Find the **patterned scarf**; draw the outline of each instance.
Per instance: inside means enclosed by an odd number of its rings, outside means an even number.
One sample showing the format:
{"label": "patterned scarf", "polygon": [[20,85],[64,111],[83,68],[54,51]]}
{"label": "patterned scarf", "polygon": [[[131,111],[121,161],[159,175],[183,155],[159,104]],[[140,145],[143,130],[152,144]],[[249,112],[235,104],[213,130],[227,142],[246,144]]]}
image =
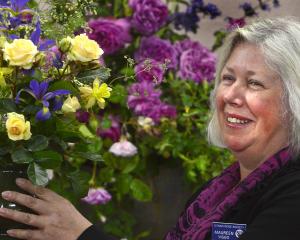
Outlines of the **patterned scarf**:
{"label": "patterned scarf", "polygon": [[203,190],[200,193],[190,205],[186,209],[180,217],[175,228],[166,235],[165,240],[204,240],[207,234],[210,233],[212,222],[216,222],[221,221],[226,211],[230,209],[236,205],[243,194],[247,193],[268,176],[277,171],[289,161],[291,157],[287,148],[285,148],[268,159],[252,172],[242,181],[240,183],[240,172],[239,163],[236,162],[223,171],[221,175],[212,180],[208,186]]}

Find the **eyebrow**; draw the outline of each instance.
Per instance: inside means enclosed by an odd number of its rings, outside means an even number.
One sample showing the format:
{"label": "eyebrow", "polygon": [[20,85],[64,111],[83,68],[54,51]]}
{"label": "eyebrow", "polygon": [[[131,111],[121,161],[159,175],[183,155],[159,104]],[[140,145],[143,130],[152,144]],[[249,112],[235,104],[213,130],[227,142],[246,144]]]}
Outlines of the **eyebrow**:
{"label": "eyebrow", "polygon": [[[235,73],[234,69],[230,67],[226,66],[225,65],[226,70],[227,70],[232,73]],[[251,75],[255,75],[255,72],[253,71],[247,71],[247,74],[251,76]]]}

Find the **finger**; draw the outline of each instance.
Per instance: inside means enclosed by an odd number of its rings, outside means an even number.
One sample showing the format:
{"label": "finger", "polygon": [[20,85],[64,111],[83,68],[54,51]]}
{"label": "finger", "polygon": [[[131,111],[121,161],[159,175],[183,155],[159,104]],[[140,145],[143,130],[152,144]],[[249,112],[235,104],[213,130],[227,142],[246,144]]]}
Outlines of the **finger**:
{"label": "finger", "polygon": [[21,178],[19,178],[16,180],[16,184],[22,189],[32,194],[37,196],[39,198],[45,200],[50,201],[54,199],[61,198],[59,195],[48,189],[41,186],[37,186],[32,184],[29,180]]}
{"label": "finger", "polygon": [[2,198],[6,199],[4,200],[15,202],[27,207],[33,210],[38,213],[43,213],[47,212],[45,210],[47,207],[44,202],[44,201],[34,197],[24,194],[16,192],[10,191],[4,191],[6,192],[2,192]]}
{"label": "finger", "polygon": [[13,220],[17,222],[23,223],[27,225],[33,226],[38,228],[42,228],[43,226],[43,222],[44,222],[41,216],[36,215],[28,213],[18,211],[5,208],[0,208],[0,216],[6,218]]}
{"label": "finger", "polygon": [[11,229],[7,231],[7,233],[8,235],[14,238],[21,239],[32,240],[39,239],[43,239],[43,238],[38,236],[42,235],[37,231],[39,230],[34,230],[16,229]]}

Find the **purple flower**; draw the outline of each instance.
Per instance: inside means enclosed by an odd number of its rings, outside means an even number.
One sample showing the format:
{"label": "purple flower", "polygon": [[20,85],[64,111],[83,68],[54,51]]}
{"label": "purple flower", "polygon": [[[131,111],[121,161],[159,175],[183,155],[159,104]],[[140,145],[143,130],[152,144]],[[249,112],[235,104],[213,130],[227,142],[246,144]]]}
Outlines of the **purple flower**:
{"label": "purple flower", "polygon": [[169,118],[176,118],[177,115],[176,108],[175,106],[172,106],[162,102],[160,104],[153,108],[147,113],[146,117],[148,117],[152,119],[155,123],[157,123],[161,120],[160,119],[164,117]]}
{"label": "purple flower", "polygon": [[89,112],[84,111],[80,110],[78,110],[78,112],[77,110],[75,114],[77,121],[79,121],[81,123],[88,123],[89,121],[90,116]]}
{"label": "purple flower", "polygon": [[133,27],[140,33],[147,36],[151,35],[156,32],[167,22],[168,18],[168,9],[166,4],[159,0],[133,0],[129,1],[129,6],[134,10],[131,22]]}
{"label": "purple flower", "polygon": [[161,92],[158,90],[154,89],[153,84],[148,82],[137,83],[132,85],[129,89],[129,94],[127,102],[129,108],[133,110],[136,115],[140,116],[149,117],[156,123],[158,123],[162,117],[166,117],[171,118],[176,117],[176,108],[161,102],[160,98]]}
{"label": "purple flower", "polygon": [[208,81],[212,81],[214,78],[215,71],[216,59],[215,55],[202,45],[198,42],[194,42],[190,40],[183,40],[185,41],[175,43],[175,48],[177,51],[181,51],[178,75],[180,78],[192,80],[198,83],[202,82],[205,78]]}
{"label": "purple flower", "polygon": [[245,19],[246,18],[234,18],[228,17],[228,21],[227,30],[231,31],[238,27],[242,27],[246,24]]}
{"label": "purple flower", "polygon": [[130,22],[126,19],[108,19],[100,18],[98,19],[89,21],[89,26],[92,30],[92,32],[88,34],[89,38],[95,40],[100,46],[104,51],[105,54],[110,54],[114,53],[124,47],[126,43],[130,43],[132,39],[130,32]]}
{"label": "purple flower", "polygon": [[160,63],[152,59],[148,59],[143,62],[140,62],[140,63],[136,65],[135,70],[136,76],[138,81],[141,82],[145,81],[147,82],[151,82],[155,84],[160,84],[162,81],[164,76],[164,72],[163,68]]}
{"label": "purple flower", "polygon": [[109,151],[110,152],[115,155],[117,156],[124,157],[131,157],[137,154],[137,148],[130,142],[125,139],[124,141],[124,139],[119,142],[114,143],[110,148]]}
{"label": "purple flower", "polygon": [[177,55],[175,51],[174,52],[174,48],[169,40],[164,40],[159,38],[155,36],[153,36],[146,38],[142,38],[141,43],[139,48],[135,54],[135,61],[140,62],[150,58],[151,59],[158,61],[156,62],[164,63],[165,61],[169,62],[167,65],[168,68],[175,69],[177,65]]}
{"label": "purple flower", "polygon": [[105,204],[110,201],[112,197],[108,191],[103,188],[90,188],[86,197],[82,198],[83,201],[87,203],[92,205]]}
{"label": "purple flower", "polygon": [[156,106],[160,104],[160,100],[159,98],[161,94],[162,93],[158,90],[154,89],[153,84],[149,82],[143,82],[139,83],[136,83],[131,85],[128,91],[129,95],[127,101],[128,107],[132,109],[137,115],[146,116],[148,112],[155,108]]}
{"label": "purple flower", "polygon": [[49,82],[44,81],[40,83],[35,80],[31,80],[29,88],[22,89],[18,92],[15,100],[17,104],[20,102],[20,95],[22,92],[26,92],[32,96],[33,97],[34,97],[37,102],[41,102],[43,106],[42,107],[36,114],[36,119],[42,121],[44,121],[50,118],[51,114],[50,109],[50,100],[51,102],[51,110],[54,111],[60,110],[62,106],[63,102],[62,95],[66,95],[70,93],[70,91],[61,89],[62,90],[56,90],[52,92],[48,92]]}
{"label": "purple flower", "polygon": [[119,120],[118,117],[114,116],[109,116],[110,121],[111,119],[111,124],[110,128],[106,129],[100,128],[97,129],[97,135],[103,138],[108,138],[112,140],[113,142],[117,142],[120,138],[121,134],[121,125]]}

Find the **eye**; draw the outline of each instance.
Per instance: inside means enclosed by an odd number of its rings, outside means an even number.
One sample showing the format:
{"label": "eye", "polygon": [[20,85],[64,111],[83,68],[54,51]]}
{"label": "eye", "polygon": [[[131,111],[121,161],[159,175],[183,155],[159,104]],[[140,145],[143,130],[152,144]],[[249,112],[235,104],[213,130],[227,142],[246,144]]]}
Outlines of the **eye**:
{"label": "eye", "polygon": [[226,83],[230,83],[234,81],[235,80],[234,76],[227,74],[223,74],[225,75],[222,75],[221,81]]}
{"label": "eye", "polygon": [[248,81],[248,85],[249,85],[254,88],[257,89],[261,88],[265,88],[262,82],[258,81],[259,80],[249,79]]}

